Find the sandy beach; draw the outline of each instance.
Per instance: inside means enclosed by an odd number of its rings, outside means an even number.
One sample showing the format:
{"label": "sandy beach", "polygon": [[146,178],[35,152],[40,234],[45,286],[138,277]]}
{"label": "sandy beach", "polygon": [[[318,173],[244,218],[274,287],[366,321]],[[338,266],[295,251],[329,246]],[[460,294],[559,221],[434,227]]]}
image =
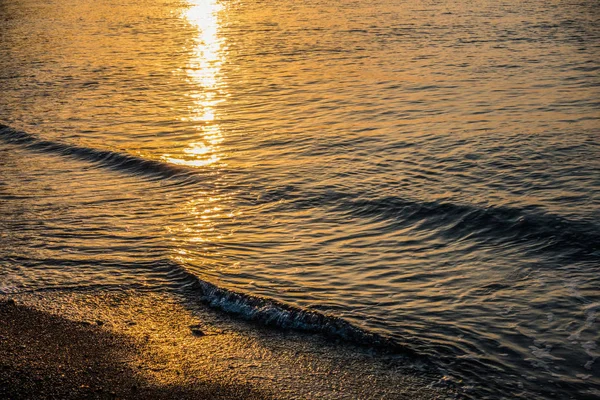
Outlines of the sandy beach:
{"label": "sandy beach", "polygon": [[2,298],[0,311],[0,397],[11,399],[140,399],[383,399],[430,399],[451,398],[456,396],[440,377],[424,372],[417,375],[419,365],[406,366],[407,360],[346,344],[333,343],[319,336],[277,331],[249,323],[237,321],[199,306],[188,305],[175,295],[133,292],[117,293],[85,293],[51,292],[42,294],[25,294]]}

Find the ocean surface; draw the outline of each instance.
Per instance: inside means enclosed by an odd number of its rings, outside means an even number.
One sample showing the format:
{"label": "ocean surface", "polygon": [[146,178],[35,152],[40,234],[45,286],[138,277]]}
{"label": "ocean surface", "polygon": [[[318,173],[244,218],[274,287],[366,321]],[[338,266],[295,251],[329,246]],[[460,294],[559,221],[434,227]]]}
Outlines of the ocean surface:
{"label": "ocean surface", "polygon": [[296,328],[415,352],[472,399],[600,399],[600,6],[597,0],[551,1],[484,0],[462,1],[344,0],[0,0],[0,293],[57,290],[196,290],[205,302],[237,317],[256,319],[283,329]]}

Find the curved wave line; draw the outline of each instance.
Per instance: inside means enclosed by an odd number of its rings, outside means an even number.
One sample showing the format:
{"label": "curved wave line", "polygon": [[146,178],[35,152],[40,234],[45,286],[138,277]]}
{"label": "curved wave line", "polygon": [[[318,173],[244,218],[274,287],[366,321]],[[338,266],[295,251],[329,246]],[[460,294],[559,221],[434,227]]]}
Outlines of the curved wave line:
{"label": "curved wave line", "polygon": [[307,209],[328,206],[333,211],[346,216],[389,222],[393,226],[411,226],[415,229],[425,229],[455,240],[473,237],[483,241],[520,243],[525,242],[539,244],[539,250],[557,251],[568,253],[572,256],[597,259],[600,255],[600,227],[593,222],[573,220],[538,209],[499,206],[481,207],[475,205],[430,201],[421,201],[395,196],[376,198],[365,198],[356,194],[333,191],[310,193],[297,191],[291,186],[262,193],[258,204],[272,203],[275,208]]}
{"label": "curved wave line", "polygon": [[172,178],[188,180],[200,180],[200,177],[191,170],[182,166],[171,165],[155,160],[150,160],[135,156],[107,150],[102,150],[42,139],[35,135],[16,130],[8,126],[0,124],[0,139],[7,143],[17,145],[29,150],[60,155],[94,163],[101,166],[114,170],[143,175],[147,175],[164,178]]}
{"label": "curved wave line", "polygon": [[185,290],[192,294],[195,298],[209,307],[243,319],[279,329],[319,334],[331,339],[338,339],[351,343],[379,349],[391,353],[402,355],[413,358],[423,358],[423,356],[391,339],[358,327],[341,318],[283,303],[273,299],[265,298],[220,287],[202,279],[190,272],[183,266],[178,263],[169,260],[158,264],[161,269],[169,270],[177,276],[177,280]]}

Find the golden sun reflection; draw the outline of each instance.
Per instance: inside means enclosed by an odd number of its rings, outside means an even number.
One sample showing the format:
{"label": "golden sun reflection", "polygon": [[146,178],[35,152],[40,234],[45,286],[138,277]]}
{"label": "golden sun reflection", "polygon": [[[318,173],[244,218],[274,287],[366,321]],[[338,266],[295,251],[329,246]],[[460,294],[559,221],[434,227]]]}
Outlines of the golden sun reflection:
{"label": "golden sun reflection", "polygon": [[190,61],[186,68],[186,74],[194,89],[189,95],[193,100],[194,105],[190,116],[184,119],[196,123],[196,129],[199,134],[180,154],[165,154],[161,157],[169,163],[194,167],[202,167],[216,163],[221,160],[218,146],[224,139],[216,117],[216,107],[223,97],[224,88],[220,74],[225,52],[225,47],[222,39],[219,35],[219,14],[223,6],[216,0],[192,0],[183,13],[183,17],[196,28],[198,32]]}

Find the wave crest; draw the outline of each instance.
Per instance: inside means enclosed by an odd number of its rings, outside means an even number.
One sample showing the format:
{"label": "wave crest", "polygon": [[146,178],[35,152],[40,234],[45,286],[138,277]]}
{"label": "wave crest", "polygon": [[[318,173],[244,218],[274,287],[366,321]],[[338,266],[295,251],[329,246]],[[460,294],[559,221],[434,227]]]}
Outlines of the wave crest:
{"label": "wave crest", "polygon": [[102,150],[54,141],[44,140],[35,135],[16,130],[8,126],[0,124],[0,139],[7,143],[17,145],[29,150],[60,155],[94,163],[100,166],[114,170],[140,175],[144,175],[168,179],[173,178],[185,180],[198,180],[200,177],[187,167],[167,164],[159,161],[145,159],[140,157],[107,150]]}

